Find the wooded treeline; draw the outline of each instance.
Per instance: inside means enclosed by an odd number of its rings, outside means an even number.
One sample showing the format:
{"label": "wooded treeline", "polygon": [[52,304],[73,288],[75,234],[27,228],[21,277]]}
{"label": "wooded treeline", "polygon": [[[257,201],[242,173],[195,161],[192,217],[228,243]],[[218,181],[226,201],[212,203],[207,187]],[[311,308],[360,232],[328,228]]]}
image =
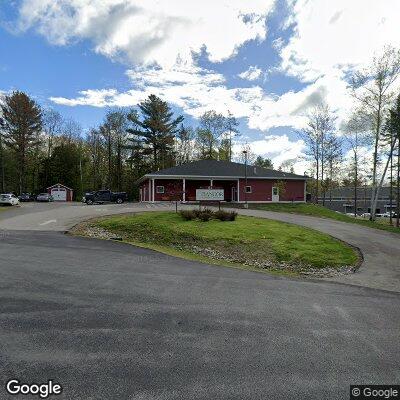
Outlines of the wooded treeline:
{"label": "wooded treeline", "polygon": [[[387,46],[381,55],[374,58],[372,64],[366,68],[355,72],[349,79],[349,87],[355,106],[349,113],[349,118],[338,127],[336,114],[325,104],[319,104],[309,112],[307,126],[299,133],[306,145],[306,156],[312,165],[311,175],[316,179],[309,185],[315,202],[324,204],[329,196],[331,189],[340,185],[354,187],[354,214],[357,212],[358,193],[357,188],[366,185],[371,186],[371,198],[370,202],[371,220],[375,219],[375,212],[380,192],[384,184],[390,184],[390,197],[387,204],[393,203],[399,215],[400,187],[400,94],[395,84],[399,82],[400,74],[400,51]],[[346,164],[344,161],[344,152],[349,152],[350,158]],[[399,217],[395,223],[399,226]]]}
{"label": "wooded treeline", "polygon": [[164,168],[198,159],[215,158],[222,160],[231,160],[233,156],[232,139],[238,136],[238,121],[229,111],[225,116],[212,110],[204,113],[199,120],[199,125],[196,129],[186,126],[182,116],[175,116],[168,104],[153,94],[135,108],[129,109],[108,109],[103,122],[98,126],[85,133],[77,122],[65,118],[54,110],[44,109],[25,93],[16,91],[3,97],[0,104],[0,192],[37,193],[56,183],[61,183],[74,189],[77,200],[85,191],[106,188],[121,191],[127,191],[131,198],[138,198],[134,182],[144,174]]}

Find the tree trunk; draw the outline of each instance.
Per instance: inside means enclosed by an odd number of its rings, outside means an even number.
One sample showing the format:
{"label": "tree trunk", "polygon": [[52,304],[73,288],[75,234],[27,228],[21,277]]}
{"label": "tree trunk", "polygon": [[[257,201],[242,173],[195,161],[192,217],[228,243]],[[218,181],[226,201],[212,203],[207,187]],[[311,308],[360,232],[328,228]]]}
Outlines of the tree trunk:
{"label": "tree trunk", "polygon": [[108,135],[108,188],[111,189],[112,189],[112,159],[111,136],[111,132],[109,132]]}
{"label": "tree trunk", "polygon": [[396,226],[399,227],[400,225],[400,137],[399,137],[398,141],[398,145],[397,164],[397,202],[396,207],[397,211],[396,222]]}
{"label": "tree trunk", "polygon": [[389,207],[390,223],[391,227],[393,225],[392,212],[393,192],[393,153],[394,149],[393,142],[393,134],[391,131],[390,135],[391,133],[390,142],[391,140],[390,160],[390,188],[389,203],[390,209]]}
{"label": "tree trunk", "polygon": [[378,190],[376,185],[377,181],[376,177],[377,171],[378,146],[379,142],[380,135],[381,115],[381,108],[382,102],[381,98],[381,93],[380,93],[378,102],[377,119],[376,123],[375,140],[373,158],[373,179],[371,191],[371,211],[370,220],[374,221],[375,219],[377,199],[378,194],[377,193]]}
{"label": "tree trunk", "polygon": [[356,219],[357,215],[357,211],[358,195],[357,191],[358,177],[358,162],[357,153],[355,153],[354,162],[355,160],[355,170],[354,191],[354,216]]}
{"label": "tree trunk", "polygon": [[316,170],[316,190],[315,203],[318,204],[319,202],[319,162],[317,159]]}
{"label": "tree trunk", "polygon": [[0,159],[1,177],[1,193],[3,193],[6,191],[5,188],[5,178],[4,159],[4,155],[3,148],[2,135],[0,131],[0,155],[1,161]]}
{"label": "tree trunk", "polygon": [[[389,164],[390,160],[390,158],[388,158],[380,181],[378,186],[377,186],[373,204],[372,205],[373,209],[372,207],[371,212],[374,210],[376,210],[377,202],[379,197],[379,193],[384,181]],[[396,144],[396,140],[393,144],[392,148],[391,146],[391,152]],[[374,215],[374,219],[372,220],[375,220],[375,212]],[[372,212],[371,215],[372,217]]]}

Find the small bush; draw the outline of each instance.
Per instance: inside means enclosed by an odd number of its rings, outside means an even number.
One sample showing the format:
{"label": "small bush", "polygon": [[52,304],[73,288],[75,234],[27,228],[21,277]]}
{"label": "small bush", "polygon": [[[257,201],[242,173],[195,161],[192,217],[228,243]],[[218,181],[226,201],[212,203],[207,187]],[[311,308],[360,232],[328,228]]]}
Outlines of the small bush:
{"label": "small bush", "polygon": [[194,216],[194,218],[199,218],[200,215],[202,211],[199,209],[193,209],[192,212]]}
{"label": "small bush", "polygon": [[201,221],[206,222],[210,220],[213,216],[213,211],[209,209],[204,209],[198,213],[198,217]]}
{"label": "small bush", "polygon": [[228,213],[228,219],[226,220],[231,221],[235,221],[238,214],[237,212],[233,211],[232,211]]}
{"label": "small bush", "polygon": [[223,221],[234,221],[236,218],[237,214],[235,211],[229,212],[221,210],[218,211],[214,213],[214,215],[215,218],[220,220]]}
{"label": "small bush", "polygon": [[195,219],[196,219],[197,215],[191,210],[184,210],[180,211],[180,213],[181,216],[184,220],[189,221]]}
{"label": "small bush", "polygon": [[219,210],[214,213],[214,217],[222,221],[227,221],[229,217],[229,212],[223,211],[224,210]]}

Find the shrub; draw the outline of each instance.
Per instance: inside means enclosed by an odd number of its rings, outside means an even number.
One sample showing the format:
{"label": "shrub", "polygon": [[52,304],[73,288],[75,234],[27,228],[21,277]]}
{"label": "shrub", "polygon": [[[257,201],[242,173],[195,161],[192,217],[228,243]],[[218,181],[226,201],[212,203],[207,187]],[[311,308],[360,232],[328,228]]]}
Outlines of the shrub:
{"label": "shrub", "polygon": [[236,218],[237,214],[235,211],[229,212],[221,210],[218,211],[214,213],[215,218],[216,218],[222,221],[234,221]]}
{"label": "shrub", "polygon": [[193,209],[192,212],[194,216],[194,218],[199,218],[200,215],[202,211],[199,209]]}
{"label": "shrub", "polygon": [[193,212],[193,210],[184,210],[180,211],[180,213],[181,216],[184,220],[189,221],[195,219],[196,219],[197,216],[196,213]]}
{"label": "shrub", "polygon": [[204,209],[198,213],[198,217],[201,221],[206,222],[210,220],[214,214],[212,210],[208,209]]}
{"label": "shrub", "polygon": [[228,219],[226,220],[231,221],[235,221],[238,214],[237,212],[233,211],[232,211],[228,213]]}
{"label": "shrub", "polygon": [[229,212],[223,211],[224,210],[219,210],[214,213],[214,217],[222,221],[227,221],[229,216]]}

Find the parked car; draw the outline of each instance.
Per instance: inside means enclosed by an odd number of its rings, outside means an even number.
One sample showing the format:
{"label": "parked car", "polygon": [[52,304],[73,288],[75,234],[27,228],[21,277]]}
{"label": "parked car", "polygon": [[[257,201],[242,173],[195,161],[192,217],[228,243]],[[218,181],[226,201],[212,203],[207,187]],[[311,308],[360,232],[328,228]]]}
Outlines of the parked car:
{"label": "parked car", "polygon": [[50,202],[54,201],[53,197],[50,194],[46,193],[41,193],[36,196],[36,201],[41,202]]}
{"label": "parked car", "polygon": [[33,201],[35,200],[35,196],[33,194],[29,193],[23,193],[19,196],[18,197],[20,202],[28,202]]}
{"label": "parked car", "polygon": [[19,204],[19,200],[18,197],[11,193],[6,193],[8,194],[0,194],[0,205],[8,205],[12,206],[17,205]]}
{"label": "parked car", "polygon": [[370,218],[371,214],[369,213],[364,213],[360,215],[362,216],[360,217],[365,218]]}
{"label": "parked car", "polygon": [[113,192],[110,190],[102,190],[86,193],[82,199],[82,203],[83,202],[89,205],[96,203],[103,204],[103,203],[112,202],[119,204],[121,204],[127,200],[127,192]]}

